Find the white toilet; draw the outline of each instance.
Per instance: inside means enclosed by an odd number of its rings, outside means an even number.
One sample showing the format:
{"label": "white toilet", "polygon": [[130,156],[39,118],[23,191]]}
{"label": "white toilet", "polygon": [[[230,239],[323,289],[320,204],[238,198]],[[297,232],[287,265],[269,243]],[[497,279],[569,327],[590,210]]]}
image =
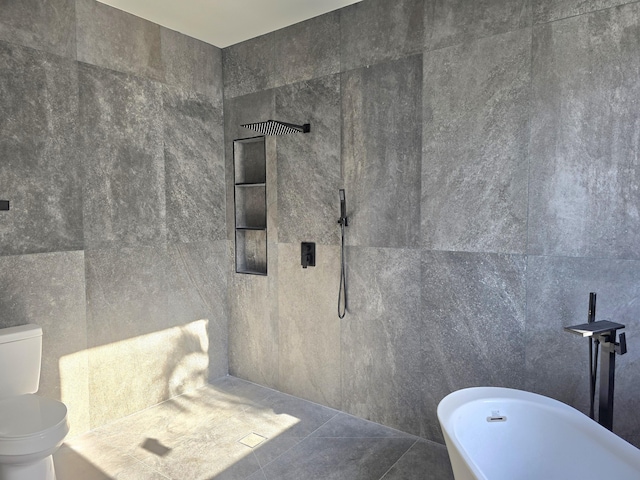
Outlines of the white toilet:
{"label": "white toilet", "polygon": [[33,324],[0,329],[0,480],[56,480],[52,455],[62,443],[69,430],[67,419],[67,408],[62,402],[33,395],[39,387],[42,347],[42,328]]}

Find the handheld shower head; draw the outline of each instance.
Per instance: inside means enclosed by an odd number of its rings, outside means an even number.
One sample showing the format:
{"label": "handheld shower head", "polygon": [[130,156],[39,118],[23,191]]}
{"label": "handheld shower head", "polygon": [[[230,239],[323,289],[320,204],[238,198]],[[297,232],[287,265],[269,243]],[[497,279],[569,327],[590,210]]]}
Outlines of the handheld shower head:
{"label": "handheld shower head", "polygon": [[340,208],[341,216],[338,222],[341,228],[341,262],[340,283],[338,299],[338,315],[340,319],[344,318],[347,308],[347,295],[346,276],[345,253],[345,227],[348,226],[348,221],[346,211],[346,198],[344,189],[339,189]]}
{"label": "handheld shower head", "polygon": [[346,213],[346,201],[345,192],[344,188],[339,190],[340,208],[340,218],[338,222],[339,224],[344,226],[348,226],[348,221]]}

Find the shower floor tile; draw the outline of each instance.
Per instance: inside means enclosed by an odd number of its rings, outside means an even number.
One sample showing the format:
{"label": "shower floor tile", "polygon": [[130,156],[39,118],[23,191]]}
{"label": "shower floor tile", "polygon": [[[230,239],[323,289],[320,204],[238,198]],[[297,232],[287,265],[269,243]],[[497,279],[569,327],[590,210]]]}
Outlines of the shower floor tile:
{"label": "shower floor tile", "polygon": [[[232,377],[226,377],[207,386],[180,396],[67,441],[54,456],[58,480],[297,480],[375,480],[418,479],[449,480],[453,478],[445,447],[353,416]],[[252,446],[241,443],[242,439],[259,437],[266,439]]]}

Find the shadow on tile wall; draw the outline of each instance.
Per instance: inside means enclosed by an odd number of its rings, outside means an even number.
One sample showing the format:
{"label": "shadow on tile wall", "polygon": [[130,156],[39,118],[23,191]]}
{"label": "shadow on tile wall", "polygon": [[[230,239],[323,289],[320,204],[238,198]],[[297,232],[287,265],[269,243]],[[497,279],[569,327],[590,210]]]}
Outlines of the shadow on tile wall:
{"label": "shadow on tile wall", "polygon": [[[313,123],[308,136],[276,137],[269,169],[277,181],[277,214],[270,220],[278,255],[274,262],[277,288],[257,287],[265,280],[249,278],[230,282],[231,308],[230,373],[430,439],[443,441],[434,411],[441,398],[453,390],[476,385],[508,386],[543,393],[585,410],[588,392],[586,343],[563,332],[561,327],[585,320],[589,291],[599,293],[599,316],[626,323],[630,353],[620,358],[615,426],[618,433],[637,444],[640,433],[637,381],[640,319],[638,248],[640,167],[637,161],[640,133],[635,113],[640,39],[640,4],[613,0],[586,2],[546,0],[451,2],[366,0],[340,10],[223,50],[226,145],[238,137],[237,120],[257,121],[272,118]],[[339,203],[336,189],[345,187],[351,224],[347,229],[347,266],[351,302],[346,319],[337,322]],[[301,269],[298,258],[301,241],[317,241],[323,270]],[[310,48],[297,49],[311,38],[323,39]],[[329,42],[326,32],[341,32]],[[339,78],[339,90],[327,88]],[[338,164],[334,151],[341,144]]]}
{"label": "shadow on tile wall", "polygon": [[229,243],[226,237],[221,50],[92,0],[55,0],[51,2],[6,2],[0,12],[0,193],[11,201],[11,211],[3,212],[0,232],[0,270],[4,285],[0,292],[0,327],[38,322],[44,329],[41,393],[68,403],[73,435],[149,406],[228,373],[227,330],[227,279],[229,272]]}

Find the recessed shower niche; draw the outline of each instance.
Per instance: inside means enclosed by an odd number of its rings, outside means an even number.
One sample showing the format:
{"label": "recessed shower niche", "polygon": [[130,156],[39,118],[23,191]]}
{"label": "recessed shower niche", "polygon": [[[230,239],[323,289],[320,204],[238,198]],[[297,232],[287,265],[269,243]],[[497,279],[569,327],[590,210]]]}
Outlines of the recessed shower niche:
{"label": "recessed shower niche", "polygon": [[259,275],[267,275],[267,213],[266,190],[266,159],[265,136],[247,138],[233,141],[234,179],[235,244],[236,273],[241,273]]}

